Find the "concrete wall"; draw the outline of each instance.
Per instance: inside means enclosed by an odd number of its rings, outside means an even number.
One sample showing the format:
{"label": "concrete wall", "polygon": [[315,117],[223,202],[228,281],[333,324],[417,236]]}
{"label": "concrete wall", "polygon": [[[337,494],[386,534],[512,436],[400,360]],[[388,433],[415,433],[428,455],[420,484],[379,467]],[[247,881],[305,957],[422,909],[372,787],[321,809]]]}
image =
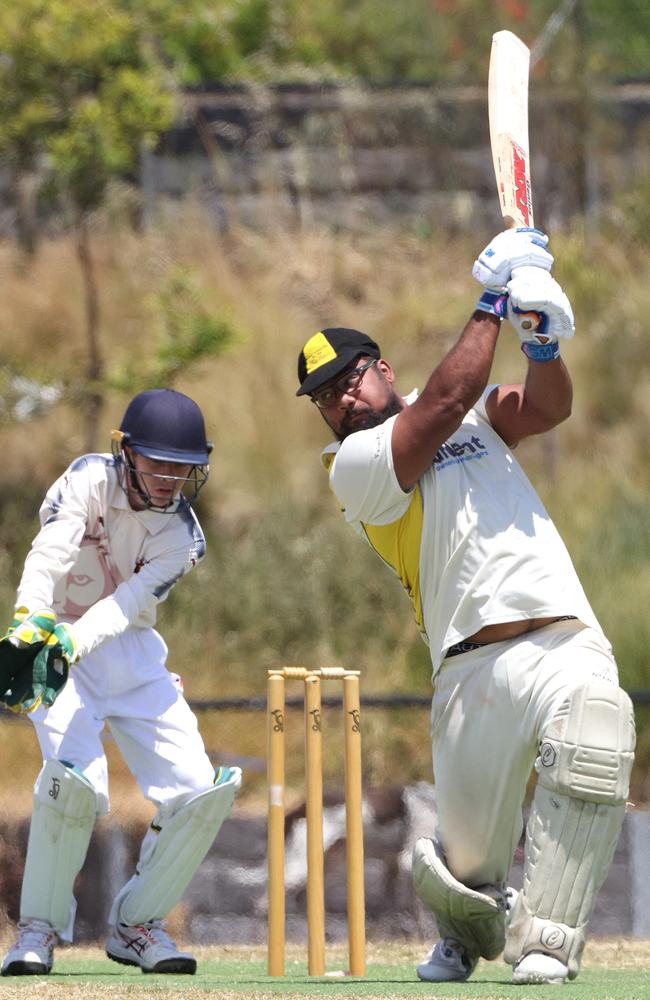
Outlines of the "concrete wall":
{"label": "concrete wall", "polygon": [[[486,87],[381,86],[365,87],[322,83],[301,86],[227,85],[183,93],[178,121],[153,152],[143,154],[139,176],[127,179],[139,185],[145,222],[189,194],[197,197],[220,231],[242,223],[256,228],[305,226],[317,223],[353,228],[396,221],[423,230],[460,231],[498,225],[499,217],[488,132]],[[603,87],[586,95],[533,85],[530,97],[530,134],[535,220],[552,232],[564,227],[576,213],[599,218],[616,212],[619,196],[646,178],[650,139],[650,82]],[[13,234],[21,229],[16,202],[21,200],[23,229],[29,215],[42,228],[57,229],[57,212],[37,202],[38,176],[24,177],[18,190],[8,169],[0,167],[0,234]]]}
{"label": "concrete wall", "polygon": [[[230,86],[184,94],[182,119],[143,163],[141,183],[152,211],[163,195],[179,197],[193,191],[206,201],[221,229],[240,222],[253,225],[303,225],[315,222],[352,226],[399,219],[406,224],[457,229],[496,224],[499,217],[488,132],[485,88],[439,88],[427,86],[362,87],[314,85],[302,87]],[[530,132],[535,218],[551,230],[561,227],[575,214],[603,215],[612,209],[619,195],[645,177],[650,147],[650,83],[603,88],[588,95],[531,87]]]}

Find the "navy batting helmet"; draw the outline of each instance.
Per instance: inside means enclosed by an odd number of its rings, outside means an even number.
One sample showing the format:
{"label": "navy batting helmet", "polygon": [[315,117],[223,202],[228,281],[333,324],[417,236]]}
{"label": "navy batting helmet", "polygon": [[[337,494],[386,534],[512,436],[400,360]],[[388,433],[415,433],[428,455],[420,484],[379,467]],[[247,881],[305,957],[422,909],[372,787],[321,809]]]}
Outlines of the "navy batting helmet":
{"label": "navy batting helmet", "polygon": [[193,486],[193,491],[185,494],[190,502],[195,499],[209,475],[209,456],[213,446],[207,439],[203,415],[198,405],[186,395],[173,389],[153,389],[139,393],[128,405],[119,429],[112,432],[112,448],[114,456],[127,466],[129,473],[128,482],[122,476],[121,483],[128,495],[134,490],[147,506],[159,510],[177,507],[172,500],[163,507],[154,504],[141,475],[136,473],[130,453],[135,453],[153,461],[193,466],[189,476],[178,478]]}

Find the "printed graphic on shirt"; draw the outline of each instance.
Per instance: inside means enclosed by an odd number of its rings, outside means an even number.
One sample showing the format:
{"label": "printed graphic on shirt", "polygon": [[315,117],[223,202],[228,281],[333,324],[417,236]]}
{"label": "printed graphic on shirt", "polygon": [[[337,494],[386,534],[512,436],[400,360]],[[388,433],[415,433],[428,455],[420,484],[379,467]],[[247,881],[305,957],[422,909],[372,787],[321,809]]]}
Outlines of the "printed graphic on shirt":
{"label": "printed graphic on shirt", "polygon": [[470,437],[460,441],[451,439],[443,444],[435,455],[433,462],[434,470],[438,472],[452,465],[488,457],[488,450],[478,435],[474,434]]}
{"label": "printed graphic on shirt", "polygon": [[83,539],[74,565],[62,584],[65,593],[60,594],[55,591],[55,603],[60,603],[64,615],[74,618],[78,618],[99,601],[113,593],[122,580],[111,556],[108,539],[102,517],[98,517],[96,521],[88,527]]}

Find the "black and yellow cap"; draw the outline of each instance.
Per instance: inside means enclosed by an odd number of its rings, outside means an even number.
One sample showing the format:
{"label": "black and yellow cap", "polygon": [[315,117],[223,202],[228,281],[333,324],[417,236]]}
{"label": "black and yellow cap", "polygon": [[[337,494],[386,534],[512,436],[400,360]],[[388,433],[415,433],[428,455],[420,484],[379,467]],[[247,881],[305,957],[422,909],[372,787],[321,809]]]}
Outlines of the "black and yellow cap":
{"label": "black and yellow cap", "polygon": [[366,334],[356,330],[347,328],[328,328],[313,334],[303,348],[298,359],[298,375],[300,386],[296,393],[297,396],[310,394],[345,370],[350,363],[360,356],[366,356],[379,359],[381,355],[379,345]]}

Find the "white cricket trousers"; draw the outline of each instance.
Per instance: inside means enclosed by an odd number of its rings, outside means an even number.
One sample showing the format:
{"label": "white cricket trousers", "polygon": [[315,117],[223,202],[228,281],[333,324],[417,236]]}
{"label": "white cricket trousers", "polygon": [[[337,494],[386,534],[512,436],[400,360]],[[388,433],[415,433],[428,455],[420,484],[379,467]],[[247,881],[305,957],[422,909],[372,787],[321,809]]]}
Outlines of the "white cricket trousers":
{"label": "white cricket trousers", "polygon": [[528,782],[545,728],[572,690],[594,679],[606,680],[618,686],[618,672],[611,648],[603,634],[576,621],[561,621],[513,640],[496,643],[444,660],[436,677],[432,709],[432,747],[437,809],[437,836],[443,846],[451,873],[470,888],[506,881],[523,827],[522,809]]}
{"label": "white cricket trousers", "polygon": [[194,714],[183,697],[180,677],[166,669],[167,648],[161,636],[153,629],[133,628],[95,650],[71,668],[68,682],[50,709],[39,708],[30,717],[35,727],[44,760],[57,759],[79,767],[96,790],[99,813],[109,811],[108,772],[102,737],[106,721],[110,726],[110,733],[145,796],[160,808],[183,795],[189,797],[210,787],[214,778],[214,769],[206,753]]}

